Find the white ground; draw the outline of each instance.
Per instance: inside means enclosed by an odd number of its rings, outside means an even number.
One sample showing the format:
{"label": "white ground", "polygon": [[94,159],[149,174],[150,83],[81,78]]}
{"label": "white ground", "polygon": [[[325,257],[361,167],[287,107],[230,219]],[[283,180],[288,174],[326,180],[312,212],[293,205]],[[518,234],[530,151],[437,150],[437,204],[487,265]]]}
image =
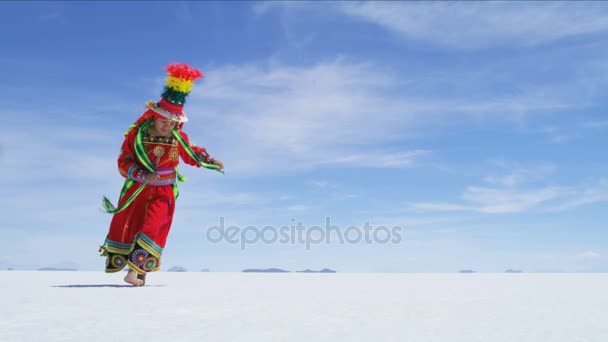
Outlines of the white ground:
{"label": "white ground", "polygon": [[209,273],[155,273],[149,275],[148,286],[141,288],[124,287],[121,279],[125,273],[109,274],[98,272],[42,272],[0,271],[0,341],[262,341],[402,341],[491,342],[608,341],[608,274],[295,274]]}

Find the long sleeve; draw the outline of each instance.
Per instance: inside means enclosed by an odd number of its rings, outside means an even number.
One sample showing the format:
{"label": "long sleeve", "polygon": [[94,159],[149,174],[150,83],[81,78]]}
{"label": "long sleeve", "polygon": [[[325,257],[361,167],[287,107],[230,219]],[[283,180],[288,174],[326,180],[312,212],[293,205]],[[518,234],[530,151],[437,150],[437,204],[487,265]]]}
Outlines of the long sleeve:
{"label": "long sleeve", "polygon": [[137,161],[136,155],[134,149],[134,142],[137,129],[133,129],[127,136],[124,141],[121,147],[120,154],[117,161],[119,171],[122,176],[126,178],[135,180],[139,182],[145,182],[145,177],[147,170],[141,165]]}
{"label": "long sleeve", "polygon": [[[190,142],[188,137],[186,133],[180,130],[180,134],[188,145],[189,145],[199,159],[205,163],[212,164],[214,160],[207,152],[205,148],[200,147]],[[190,156],[180,144],[179,149],[179,153],[182,160],[187,164],[195,166],[200,167],[197,161],[190,157]]]}

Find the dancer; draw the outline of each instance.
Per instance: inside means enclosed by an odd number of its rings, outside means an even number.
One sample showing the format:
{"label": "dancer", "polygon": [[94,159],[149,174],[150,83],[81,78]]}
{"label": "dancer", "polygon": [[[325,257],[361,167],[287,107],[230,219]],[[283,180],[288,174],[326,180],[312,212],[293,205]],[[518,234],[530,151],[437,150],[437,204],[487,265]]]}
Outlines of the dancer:
{"label": "dancer", "polygon": [[128,265],[129,271],[123,280],[137,287],[145,284],[145,275],[160,268],[161,257],[172,222],[175,205],[175,201],[178,196],[177,183],[184,180],[177,168],[180,158],[188,164],[223,172],[224,166],[222,162],[211,157],[204,148],[192,144],[183,129],[183,125],[188,119],[183,110],[186,98],[195,80],[204,77],[202,73],[186,64],[173,63],[166,67],[168,74],[164,91],[159,102],[149,101],[145,106],[148,110],[127,130],[118,159],[118,168],[121,175],[126,178],[117,207],[113,206],[107,198],[103,198],[104,209],[113,216],[105,242],[100,248],[101,255],[106,257],[106,273],[118,272]]}

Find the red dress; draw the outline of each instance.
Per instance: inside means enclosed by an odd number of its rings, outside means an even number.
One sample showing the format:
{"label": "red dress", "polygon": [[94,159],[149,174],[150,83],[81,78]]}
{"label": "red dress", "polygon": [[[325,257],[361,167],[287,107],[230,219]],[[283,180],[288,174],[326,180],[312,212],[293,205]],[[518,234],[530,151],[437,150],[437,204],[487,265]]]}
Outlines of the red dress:
{"label": "red dress", "polygon": [[[175,205],[175,197],[173,185],[177,180],[176,168],[180,158],[188,164],[200,167],[197,161],[191,157],[173,136],[165,137],[156,137],[142,131],[143,143],[148,156],[160,178],[158,182],[148,183],[131,204],[113,216],[110,226],[108,235],[103,247],[106,258],[106,272],[118,272],[127,265],[138,273],[142,273],[159,270],[161,257],[171,226]],[[126,178],[135,180],[134,185],[129,188],[118,204],[119,208],[140,187],[144,185],[144,177],[148,170],[139,162],[135,152],[135,140],[139,127],[128,133],[122,145],[118,161],[118,167],[121,175]],[[179,129],[180,134],[202,162],[208,163],[212,160],[203,148],[190,144],[187,135]]]}

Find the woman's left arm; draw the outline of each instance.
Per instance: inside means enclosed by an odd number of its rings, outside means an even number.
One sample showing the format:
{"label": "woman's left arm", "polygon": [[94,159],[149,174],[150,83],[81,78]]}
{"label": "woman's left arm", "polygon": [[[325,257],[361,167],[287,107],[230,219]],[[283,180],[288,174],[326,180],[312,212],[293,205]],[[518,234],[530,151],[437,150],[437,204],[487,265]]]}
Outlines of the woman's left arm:
{"label": "woman's left arm", "polygon": [[[194,152],[199,159],[205,163],[210,164],[215,164],[216,160],[210,156],[207,152],[205,148],[196,145],[190,142],[188,137],[186,133],[180,130],[179,132],[182,137]],[[180,156],[183,161],[190,165],[201,167],[196,160],[192,158],[180,144],[178,144]]]}

